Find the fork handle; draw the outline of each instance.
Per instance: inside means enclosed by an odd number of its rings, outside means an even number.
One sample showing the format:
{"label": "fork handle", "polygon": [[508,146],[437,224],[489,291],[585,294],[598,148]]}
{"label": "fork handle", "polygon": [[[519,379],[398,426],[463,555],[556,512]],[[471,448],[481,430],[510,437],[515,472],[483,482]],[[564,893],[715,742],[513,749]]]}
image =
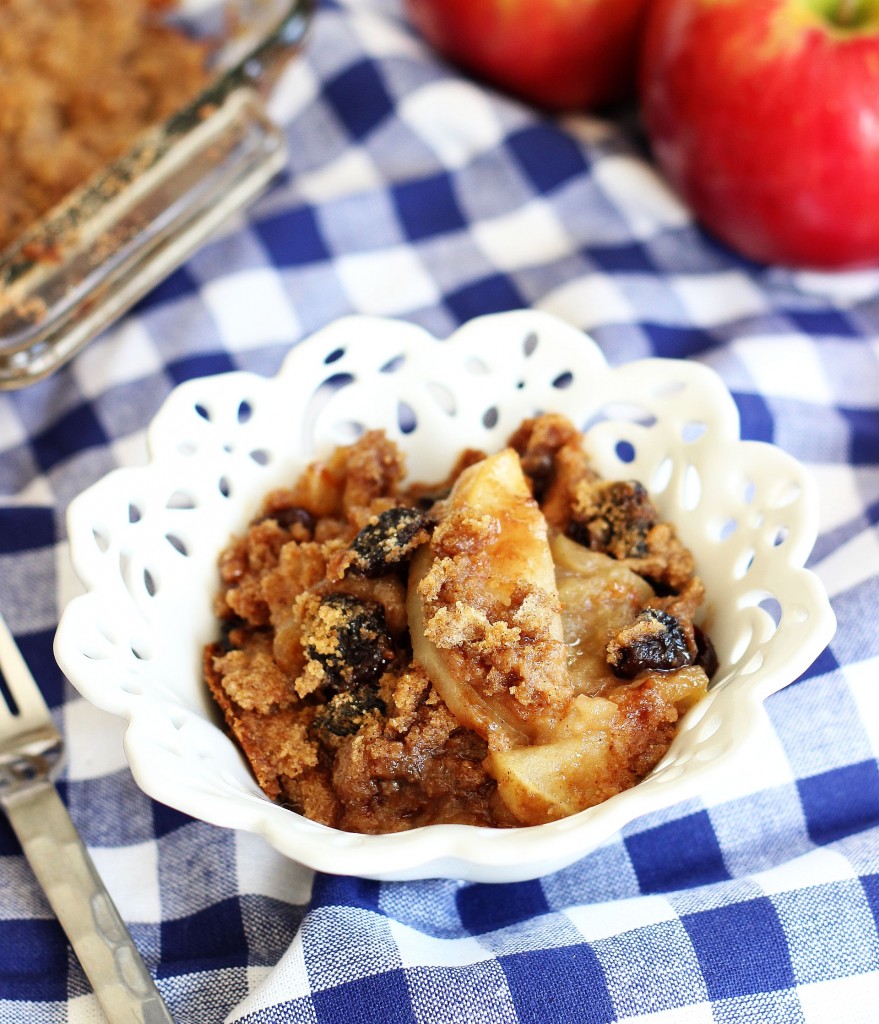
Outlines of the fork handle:
{"label": "fork handle", "polygon": [[4,801],[9,819],[28,859],[92,986],[110,1024],[173,1024],[173,1020],[99,875],[53,783],[46,781],[11,795]]}

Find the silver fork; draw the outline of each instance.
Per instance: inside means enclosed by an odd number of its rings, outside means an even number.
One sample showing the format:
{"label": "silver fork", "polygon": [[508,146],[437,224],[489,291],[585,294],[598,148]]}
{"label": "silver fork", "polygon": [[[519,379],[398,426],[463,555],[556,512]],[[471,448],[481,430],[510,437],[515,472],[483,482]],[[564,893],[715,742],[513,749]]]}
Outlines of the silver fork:
{"label": "silver fork", "polygon": [[52,720],[50,711],[9,630],[0,615],[0,672],[13,702],[0,698],[0,801],[42,887],[77,956],[111,1024],[173,1024],[173,1020],[102,881],[52,781],[63,759],[63,740]]}

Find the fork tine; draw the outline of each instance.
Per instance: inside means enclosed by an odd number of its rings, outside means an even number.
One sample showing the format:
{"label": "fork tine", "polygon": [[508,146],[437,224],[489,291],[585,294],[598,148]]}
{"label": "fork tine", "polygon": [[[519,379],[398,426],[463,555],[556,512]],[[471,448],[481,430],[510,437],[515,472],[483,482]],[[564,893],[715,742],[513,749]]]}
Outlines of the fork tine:
{"label": "fork tine", "polygon": [[15,712],[19,727],[39,724],[51,719],[49,709],[36,682],[31,673],[2,615],[0,615],[0,673],[16,706]]}
{"label": "fork tine", "polygon": [[63,741],[37,685],[5,622],[0,614],[0,669],[19,713],[4,715],[0,700],[0,770],[0,802],[45,893],[92,985],[108,1021],[136,1024],[174,1024],[170,1014],[126,926],[107,891],[52,779],[63,753]]}

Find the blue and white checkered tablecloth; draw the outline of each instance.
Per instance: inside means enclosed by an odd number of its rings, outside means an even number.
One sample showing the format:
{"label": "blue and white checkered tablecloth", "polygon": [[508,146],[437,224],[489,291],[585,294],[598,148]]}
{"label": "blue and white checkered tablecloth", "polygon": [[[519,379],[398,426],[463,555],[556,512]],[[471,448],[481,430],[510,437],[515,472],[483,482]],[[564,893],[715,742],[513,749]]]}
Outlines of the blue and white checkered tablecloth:
{"label": "blue and white checkered tablecloth", "polygon": [[[634,117],[550,119],[461,77],[432,54],[407,25],[398,0],[328,0],[320,7],[305,57],[288,73],[272,105],[289,139],[290,168],[274,188],[62,372],[29,390],[0,396],[0,604],[66,735],[70,752],[60,791],[179,1024],[223,1022],[343,1024],[865,1024],[879,1020],[879,454],[879,272],[832,277],[767,268],[742,261],[701,233],[646,162]],[[744,437],[773,441],[810,466],[821,492],[821,534],[811,562],[830,592],[840,625],[831,647],[802,679],[768,700],[763,729],[725,787],[636,822],[573,867],[535,882],[497,886],[444,881],[387,884],[310,874],[253,837],[199,823],[146,798],[132,780],[122,752],[122,724],[79,699],[53,662],[52,638],[61,605],[78,589],[68,562],[63,523],[68,500],[113,467],[145,459],[144,428],[168,393],[181,380],[238,367],[273,374],[290,345],[344,313],[373,313],[415,320],[442,337],[473,315],[527,305],[553,312],[592,334],[613,363],[656,354],[705,361],[723,377],[741,409]],[[0,1023],[85,1024],[102,1020],[95,1000],[5,820],[0,820]]]}

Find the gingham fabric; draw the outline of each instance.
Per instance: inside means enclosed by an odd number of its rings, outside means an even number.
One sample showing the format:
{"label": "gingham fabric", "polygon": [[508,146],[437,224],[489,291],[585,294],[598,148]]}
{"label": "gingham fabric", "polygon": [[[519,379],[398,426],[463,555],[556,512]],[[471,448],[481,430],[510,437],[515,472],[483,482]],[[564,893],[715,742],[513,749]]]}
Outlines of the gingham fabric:
{"label": "gingham fabric", "polygon": [[[289,140],[289,169],[266,195],[63,371],[27,391],[0,395],[0,605],[66,735],[69,754],[59,790],[179,1024],[453,1024],[777,1024],[865,1024],[879,1020],[879,535],[879,274],[821,276],[747,264],[705,236],[664,187],[644,155],[635,117],[549,119],[462,77],[430,52],[407,24],[398,0],[345,0],[320,6],[305,56],[284,79],[272,104]],[[802,678],[767,701],[765,723],[721,787],[632,824],[578,864],[535,882],[497,886],[447,881],[385,884],[311,874],[253,837],[205,825],[149,800],[133,782],[122,752],[122,723],[85,703],[59,674],[50,649],[60,607],[77,591],[63,534],[70,498],[113,468],[145,459],[144,428],[176,382],[237,367],[273,374],[290,346],[343,313],[375,313],[417,321],[442,337],[473,315],[525,306],[551,311],[592,334],[613,364],[654,354],[703,361],[720,373],[739,403],[744,437],[772,441],[809,465],[821,493],[821,533],[811,561],[831,595],[840,626],[830,648]],[[85,1024],[102,1020],[98,1005],[5,820],[0,820],[0,1023]]]}

